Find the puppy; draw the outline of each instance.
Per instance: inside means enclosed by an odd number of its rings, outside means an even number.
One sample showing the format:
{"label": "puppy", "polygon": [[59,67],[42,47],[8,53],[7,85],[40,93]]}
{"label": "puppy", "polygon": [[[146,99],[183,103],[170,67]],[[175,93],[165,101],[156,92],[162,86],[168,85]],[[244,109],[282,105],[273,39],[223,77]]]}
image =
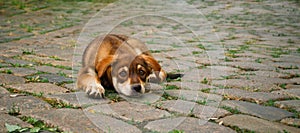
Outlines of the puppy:
{"label": "puppy", "polygon": [[139,40],[122,35],[110,34],[105,36],[99,37],[92,41],[89,45],[85,50],[83,57],[82,63],[82,67],[79,72],[76,84],[78,88],[85,90],[88,95],[94,97],[104,97],[105,89],[109,88],[113,88],[120,94],[127,96],[138,96],[145,93],[145,86],[147,82],[152,82],[159,83],[165,80],[167,76],[165,72],[151,54],[144,44]]}

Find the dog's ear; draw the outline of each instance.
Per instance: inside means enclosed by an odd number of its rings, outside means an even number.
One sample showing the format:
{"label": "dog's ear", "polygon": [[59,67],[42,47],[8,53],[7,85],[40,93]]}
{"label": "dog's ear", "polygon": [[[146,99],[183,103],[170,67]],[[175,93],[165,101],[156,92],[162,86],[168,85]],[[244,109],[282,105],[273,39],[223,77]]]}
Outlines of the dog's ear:
{"label": "dog's ear", "polygon": [[150,83],[151,82],[159,83],[165,80],[167,75],[166,75],[165,71],[164,71],[156,60],[151,56],[143,54],[141,54],[140,57],[144,59],[147,65],[151,68],[155,75],[155,77],[150,77],[153,79],[150,79]]}
{"label": "dog's ear", "polygon": [[116,58],[116,56],[108,55],[110,56],[108,56],[101,60],[96,62],[95,63],[96,68],[95,68],[97,72],[98,77],[101,78],[105,72],[112,63],[115,62]]}

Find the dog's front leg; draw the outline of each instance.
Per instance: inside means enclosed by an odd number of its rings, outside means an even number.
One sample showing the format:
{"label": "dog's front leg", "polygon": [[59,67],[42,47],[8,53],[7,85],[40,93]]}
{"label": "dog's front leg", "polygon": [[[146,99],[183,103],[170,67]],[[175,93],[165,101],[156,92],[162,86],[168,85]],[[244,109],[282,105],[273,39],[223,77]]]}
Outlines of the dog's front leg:
{"label": "dog's front leg", "polygon": [[84,68],[83,68],[80,70],[76,85],[78,89],[82,89],[91,97],[98,98],[102,97],[103,99],[104,97],[105,90],[101,84],[101,82],[96,73],[92,68],[86,68],[88,67]]}

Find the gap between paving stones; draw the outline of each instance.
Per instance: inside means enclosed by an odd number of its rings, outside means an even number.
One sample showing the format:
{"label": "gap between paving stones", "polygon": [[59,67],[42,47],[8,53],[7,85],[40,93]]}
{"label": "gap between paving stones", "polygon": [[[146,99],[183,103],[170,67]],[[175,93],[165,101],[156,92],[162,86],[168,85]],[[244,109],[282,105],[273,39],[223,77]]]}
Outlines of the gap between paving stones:
{"label": "gap between paving stones", "polygon": [[[278,1],[270,3],[266,1],[242,1],[238,2],[222,1],[187,1],[201,11],[209,21],[214,24],[211,29],[206,27],[205,21],[190,13],[190,10],[185,10],[184,14],[177,12],[172,16],[178,19],[185,19],[192,29],[196,29],[202,44],[202,48],[193,38],[183,37],[185,43],[190,44],[189,49],[193,49],[193,53],[187,54],[186,50],[180,50],[179,44],[165,47],[153,43],[167,44],[171,42],[163,39],[147,40],[149,36],[155,36],[151,32],[138,36],[145,39],[146,43],[152,46],[162,62],[171,71],[189,72],[198,78],[185,77],[181,80],[187,83],[179,87],[186,89],[182,94],[178,94],[178,90],[167,90],[173,96],[185,97],[187,101],[178,101],[187,107],[168,107],[167,103],[171,103],[177,100],[166,100],[163,107],[188,115],[190,105],[199,107],[193,100],[197,99],[206,98],[205,94],[196,95],[192,93],[199,91],[211,92],[217,98],[221,98],[220,94],[229,99],[242,100],[263,104],[273,101],[276,107],[287,109],[288,108],[298,110],[299,93],[297,88],[289,88],[290,85],[299,84],[299,64],[299,49],[296,42],[300,42],[295,30],[300,27],[294,22],[298,22],[299,6],[293,1]],[[16,5],[10,11],[2,12],[0,15],[11,20],[1,20],[2,38],[0,48],[1,53],[0,60],[1,69],[9,67],[15,67],[12,74],[0,74],[0,83],[6,86],[14,87],[33,93],[40,92],[41,88],[18,88],[21,86],[39,85],[43,83],[31,83],[27,84],[24,78],[17,76],[27,76],[33,74],[24,72],[28,68],[16,67],[16,65],[33,67],[39,70],[47,69],[50,74],[41,75],[50,79],[52,84],[68,78],[64,76],[58,77],[54,70],[49,69],[55,66],[73,66],[70,62],[72,56],[68,53],[74,48],[67,42],[68,38],[76,38],[84,22],[98,10],[103,8],[102,4],[98,3],[80,2],[77,6],[66,4],[60,4],[54,7],[42,7],[35,12],[30,6],[20,10]],[[292,123],[297,123],[298,118],[281,118],[281,123],[266,120],[246,115],[221,115],[217,122],[221,122],[228,127],[209,122],[204,125],[199,126],[200,119],[188,117],[162,118],[152,119],[140,125],[131,124],[120,119],[91,112],[86,116],[78,109],[54,109],[47,103],[35,97],[29,96],[22,96],[14,98],[9,98],[9,92],[1,86],[1,104],[10,107],[13,101],[32,106],[32,109],[21,105],[22,113],[33,115],[32,110],[41,111],[33,116],[54,125],[58,125],[65,131],[102,132],[124,132],[124,130],[133,132],[156,131],[168,132],[176,129],[191,132],[196,130],[222,132],[248,131],[265,132],[284,132],[282,128],[289,132],[299,132],[299,128],[294,128]],[[107,100],[88,99],[83,92],[64,93],[65,88],[58,88],[59,93],[54,91],[52,95],[43,95],[46,97],[77,106],[91,108],[104,105],[115,106],[115,110],[126,102],[111,103]],[[142,29],[148,25],[139,25],[140,21],[123,23],[123,27],[113,32],[127,34],[137,34],[135,30]],[[172,25],[159,25],[151,29],[171,30],[177,35],[183,36],[189,34],[182,26]],[[199,84],[205,77],[220,87],[224,86],[224,76],[229,77],[234,74],[245,79],[227,79],[229,89],[222,90],[206,84]],[[128,4],[123,10],[103,10],[108,23],[114,18],[126,16]],[[216,41],[212,31],[217,33],[223,46],[227,49],[225,59],[220,59],[219,53],[214,50]],[[33,18],[36,24],[47,22],[39,28],[33,27],[33,31],[37,30],[39,34],[35,35],[28,29],[21,28],[25,24],[29,24],[33,19],[27,19],[30,15],[37,16]],[[244,103],[240,107],[244,107],[248,110],[241,110],[260,117],[265,117],[250,109],[245,107],[251,107],[266,108],[249,102],[232,101],[236,103]],[[57,22],[69,23],[65,26],[55,22],[54,27],[48,26],[54,16],[58,16]],[[34,47],[37,55],[23,54],[22,48],[30,50]],[[142,10],[148,10],[155,13],[161,5],[157,2],[153,6],[153,11],[143,7],[138,8]],[[248,76],[251,82],[244,81],[247,77],[239,72],[253,73],[256,75]],[[51,63],[51,66],[38,68],[38,62]],[[165,7],[173,9],[185,3],[174,3]],[[175,59],[183,70],[179,70],[174,64],[168,65]],[[93,126],[89,120],[94,120],[99,127]],[[107,32],[104,26],[97,34]],[[212,76],[206,71],[215,71],[216,75]],[[196,68],[201,70],[200,75],[194,73]],[[72,71],[63,69],[63,72],[69,75]],[[93,27],[89,31],[93,33],[98,30]],[[247,88],[251,91],[264,91],[262,92],[251,92],[243,90]],[[130,114],[126,114],[123,118],[129,119]],[[200,23],[195,24],[195,19],[200,19]],[[208,59],[206,54],[215,55]],[[224,69],[217,66],[228,65]],[[213,81],[219,78],[221,83]],[[89,6],[90,11],[83,11]],[[23,9],[33,10],[29,13]],[[111,128],[111,125],[121,128]],[[195,60],[189,56],[196,56]],[[8,119],[15,119],[11,115]],[[95,38],[92,34],[89,39]],[[19,55],[21,58],[12,58]],[[57,51],[56,48],[64,48]],[[163,59],[168,57],[169,61]],[[117,6],[115,3],[110,6]],[[282,123],[289,123],[288,126]],[[77,98],[81,99],[78,103]],[[52,109],[47,110],[48,106]],[[73,17],[78,15],[82,17]],[[20,41],[12,41],[15,39]],[[279,109],[271,107],[275,110]]]}

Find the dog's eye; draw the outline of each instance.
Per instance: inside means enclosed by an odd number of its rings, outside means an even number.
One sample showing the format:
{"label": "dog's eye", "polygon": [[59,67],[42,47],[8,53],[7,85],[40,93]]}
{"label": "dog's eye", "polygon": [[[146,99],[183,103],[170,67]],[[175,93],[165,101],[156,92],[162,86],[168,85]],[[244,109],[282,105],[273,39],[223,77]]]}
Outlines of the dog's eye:
{"label": "dog's eye", "polygon": [[122,70],[119,74],[120,77],[126,77],[127,76],[127,72],[123,70],[123,72]]}
{"label": "dog's eye", "polygon": [[144,76],[145,72],[146,71],[140,70],[139,69],[139,74],[142,76]]}

